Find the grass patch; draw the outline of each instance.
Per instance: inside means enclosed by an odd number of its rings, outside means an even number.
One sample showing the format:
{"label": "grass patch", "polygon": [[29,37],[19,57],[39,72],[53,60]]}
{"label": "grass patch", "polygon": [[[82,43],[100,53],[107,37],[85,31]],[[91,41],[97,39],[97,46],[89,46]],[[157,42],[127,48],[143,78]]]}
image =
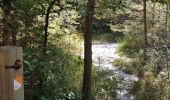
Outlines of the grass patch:
{"label": "grass patch", "polygon": [[141,39],[143,39],[141,35],[142,34],[128,32],[124,35],[126,36],[120,41],[120,44],[118,48],[118,51],[120,55],[125,55],[129,57],[133,57],[132,58],[136,56],[136,54],[140,53],[139,52],[143,47],[143,40]]}
{"label": "grass patch", "polygon": [[153,73],[149,72],[145,72],[143,79],[137,82],[136,81],[131,90],[132,95],[133,94],[135,98],[135,100],[170,100],[169,92],[170,94],[170,88],[169,81],[162,79],[158,77],[154,77]]}
{"label": "grass patch", "polygon": [[109,98],[113,100],[116,98],[117,82],[118,84],[116,77],[113,75],[114,74],[107,71],[104,71],[95,67],[93,68],[92,81],[93,79],[92,84],[92,91],[93,99],[91,100],[102,100],[106,99],[108,100]]}
{"label": "grass patch", "polygon": [[94,43],[96,42],[103,43],[109,43],[118,42],[118,39],[119,41],[122,37],[123,39],[123,33],[119,32],[107,33],[98,33],[96,32],[92,34],[92,38]]}
{"label": "grass patch", "polygon": [[142,61],[141,60],[136,58],[134,59],[120,58],[116,59],[112,62],[113,65],[126,73],[131,74],[133,74],[139,76],[142,70],[142,66],[141,68],[142,64]]}

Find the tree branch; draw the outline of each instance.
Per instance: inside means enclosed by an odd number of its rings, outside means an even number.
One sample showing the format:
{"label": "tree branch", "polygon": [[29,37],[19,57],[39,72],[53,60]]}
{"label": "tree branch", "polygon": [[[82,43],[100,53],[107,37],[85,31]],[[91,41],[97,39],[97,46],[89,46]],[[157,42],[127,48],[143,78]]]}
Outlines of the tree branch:
{"label": "tree branch", "polygon": [[45,20],[45,24],[44,31],[45,31],[44,38],[44,42],[43,47],[44,51],[43,49],[44,53],[46,53],[47,44],[48,40],[47,42],[48,38],[48,33],[49,19],[50,11],[55,3],[57,2],[58,6],[60,5],[60,0],[53,0],[49,5],[46,12]]}

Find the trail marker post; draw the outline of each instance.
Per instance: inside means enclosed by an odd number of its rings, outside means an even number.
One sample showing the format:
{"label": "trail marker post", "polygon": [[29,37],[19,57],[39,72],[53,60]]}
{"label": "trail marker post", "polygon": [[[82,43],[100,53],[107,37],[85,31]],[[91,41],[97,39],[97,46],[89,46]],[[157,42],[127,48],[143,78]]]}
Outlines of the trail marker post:
{"label": "trail marker post", "polygon": [[23,72],[23,68],[22,64],[23,60],[23,51],[21,47],[9,46],[2,46],[4,47],[0,47],[0,100],[24,100],[24,89]]}

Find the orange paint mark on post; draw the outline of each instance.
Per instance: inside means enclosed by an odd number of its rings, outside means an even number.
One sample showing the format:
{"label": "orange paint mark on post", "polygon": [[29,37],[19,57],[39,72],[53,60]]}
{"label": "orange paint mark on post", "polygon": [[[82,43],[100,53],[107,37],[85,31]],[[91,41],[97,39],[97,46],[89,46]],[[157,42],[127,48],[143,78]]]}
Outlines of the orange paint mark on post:
{"label": "orange paint mark on post", "polygon": [[15,78],[16,81],[22,85],[23,83],[23,75],[19,74],[17,74]]}

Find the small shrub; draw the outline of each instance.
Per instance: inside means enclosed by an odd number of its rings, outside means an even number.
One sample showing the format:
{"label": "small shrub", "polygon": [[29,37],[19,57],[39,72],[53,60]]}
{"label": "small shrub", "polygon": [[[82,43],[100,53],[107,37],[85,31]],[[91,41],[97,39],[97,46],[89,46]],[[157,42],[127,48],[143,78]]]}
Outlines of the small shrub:
{"label": "small shrub", "polygon": [[124,39],[121,41],[119,46],[118,49],[119,54],[128,56],[129,57],[135,57],[135,54],[139,53],[139,52],[141,49],[143,45],[143,43],[142,36],[138,33],[134,33],[128,32],[127,34],[126,32]]}
{"label": "small shrub", "polygon": [[116,67],[117,67],[121,70],[122,70],[127,73],[130,74],[134,74],[138,76],[140,76],[138,75],[142,72],[141,71],[143,72],[143,69],[141,68],[144,68],[140,66],[144,66],[142,64],[143,61],[139,58],[129,59],[131,58],[117,58],[119,59],[115,59],[112,64]]}
{"label": "small shrub", "polygon": [[141,80],[135,83],[132,89],[131,88],[131,93],[133,93],[135,97],[135,100],[169,100],[170,86],[168,81],[164,80],[161,79],[157,77],[155,78],[153,74],[154,73],[148,72],[146,73],[145,74],[143,80]]}
{"label": "small shrub", "polygon": [[92,84],[93,88],[92,86],[93,99],[96,100],[106,100],[104,99],[111,100],[109,99],[114,100],[116,96],[117,82],[116,78],[115,78],[113,74],[112,76],[112,73],[105,71],[100,70],[96,68],[97,69],[93,69],[93,84],[92,82],[93,86]]}

